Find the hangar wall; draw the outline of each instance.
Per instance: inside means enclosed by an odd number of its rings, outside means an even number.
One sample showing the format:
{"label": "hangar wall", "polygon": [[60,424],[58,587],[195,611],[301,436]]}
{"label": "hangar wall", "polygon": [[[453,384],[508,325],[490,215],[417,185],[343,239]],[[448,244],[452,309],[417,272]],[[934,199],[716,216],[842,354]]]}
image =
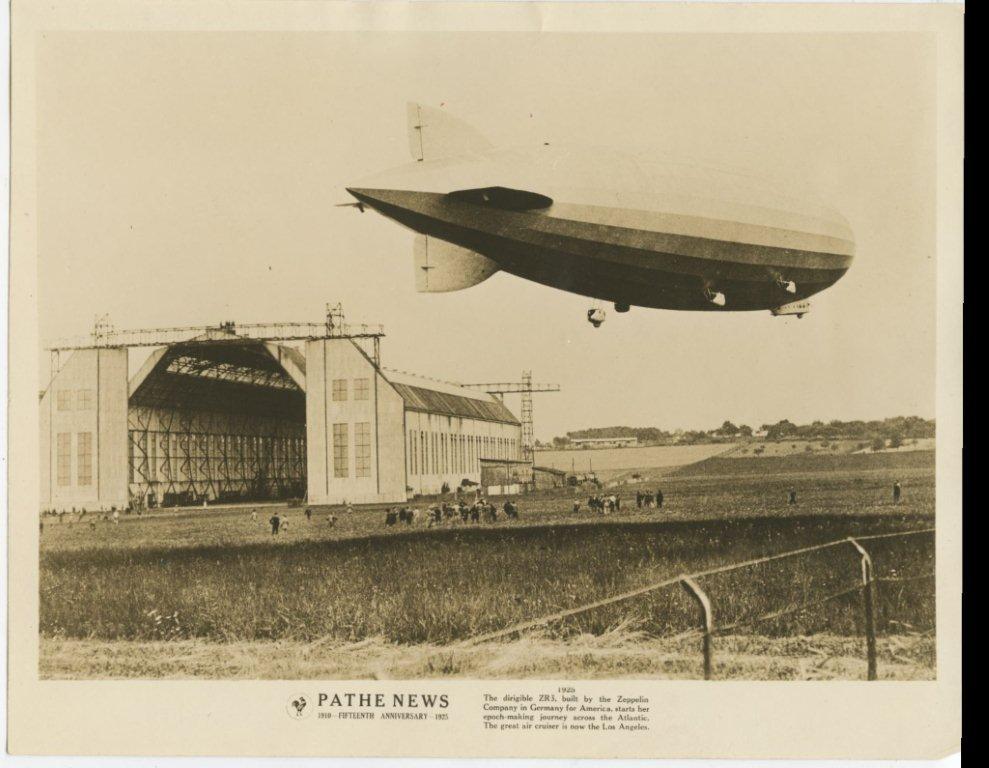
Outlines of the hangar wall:
{"label": "hangar wall", "polygon": [[41,397],[40,409],[41,481],[41,508],[53,510],[86,509],[92,511],[126,507],[128,500],[127,478],[128,464],[128,378],[127,350],[119,348],[100,348],[74,351]]}
{"label": "hangar wall", "polygon": [[416,494],[436,494],[441,492],[444,483],[451,489],[457,488],[465,478],[477,484],[481,482],[481,461],[485,459],[520,459],[521,426],[514,424],[409,410],[406,414],[406,435],[409,483]]}
{"label": "hangar wall", "polygon": [[400,502],[407,500],[404,468],[403,420],[404,401],[354,342],[347,338],[311,340],[306,343],[306,427],[308,500],[313,504]]}

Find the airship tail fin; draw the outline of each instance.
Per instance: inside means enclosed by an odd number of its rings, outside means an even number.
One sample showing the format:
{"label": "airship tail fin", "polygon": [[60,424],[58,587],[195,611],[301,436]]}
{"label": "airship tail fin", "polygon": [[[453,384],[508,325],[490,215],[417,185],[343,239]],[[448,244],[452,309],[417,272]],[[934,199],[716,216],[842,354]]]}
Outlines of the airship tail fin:
{"label": "airship tail fin", "polygon": [[411,102],[407,106],[409,148],[414,160],[418,161],[438,159],[457,155],[486,152],[494,146],[478,131],[466,123],[438,109]]}
{"label": "airship tail fin", "polygon": [[417,234],[414,248],[416,281],[417,292],[447,292],[459,290],[481,283],[499,270],[498,264],[486,257],[469,250],[423,234]]}

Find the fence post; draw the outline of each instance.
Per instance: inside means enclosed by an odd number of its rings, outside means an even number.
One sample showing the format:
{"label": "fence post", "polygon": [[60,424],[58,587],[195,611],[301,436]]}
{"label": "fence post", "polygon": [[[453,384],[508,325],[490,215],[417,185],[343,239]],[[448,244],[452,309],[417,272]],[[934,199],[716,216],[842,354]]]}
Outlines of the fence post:
{"label": "fence post", "polygon": [[875,620],[876,604],[874,569],[871,557],[867,551],[853,538],[849,536],[848,541],[854,546],[861,556],[862,590],[866,638],[868,672],[867,679],[873,681],[878,679],[877,670],[877,661]]}
{"label": "fence post", "polygon": [[704,633],[703,640],[704,680],[710,680],[712,673],[712,645],[713,623],[713,613],[710,601],[708,597],[691,576],[681,576],[681,583],[686,591],[697,601],[701,608]]}

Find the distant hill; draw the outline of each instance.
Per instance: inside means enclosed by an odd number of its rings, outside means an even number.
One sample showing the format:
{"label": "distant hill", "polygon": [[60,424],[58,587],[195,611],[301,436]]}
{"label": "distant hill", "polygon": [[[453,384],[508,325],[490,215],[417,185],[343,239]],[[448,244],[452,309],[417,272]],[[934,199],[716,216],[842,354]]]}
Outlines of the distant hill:
{"label": "distant hill", "polygon": [[936,452],[930,449],[899,453],[864,453],[828,455],[824,454],[796,454],[788,456],[757,456],[738,458],[715,456],[674,470],[669,476],[708,476],[763,475],[790,473],[846,470],[883,469],[891,470],[934,469]]}

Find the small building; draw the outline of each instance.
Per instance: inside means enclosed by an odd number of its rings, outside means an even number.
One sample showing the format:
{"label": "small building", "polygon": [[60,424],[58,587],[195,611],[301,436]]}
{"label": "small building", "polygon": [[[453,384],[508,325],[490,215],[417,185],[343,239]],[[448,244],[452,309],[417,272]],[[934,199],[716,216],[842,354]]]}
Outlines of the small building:
{"label": "small building", "polygon": [[608,448],[631,447],[638,445],[638,439],[633,436],[629,437],[607,437],[585,438],[571,438],[571,444],[579,448]]}
{"label": "small building", "polygon": [[550,467],[533,466],[533,490],[541,490],[565,487],[567,483],[567,471]]}
{"label": "small building", "polygon": [[486,495],[515,495],[532,486],[533,478],[533,467],[531,462],[519,458],[505,459],[486,459],[481,459],[481,488]]}

